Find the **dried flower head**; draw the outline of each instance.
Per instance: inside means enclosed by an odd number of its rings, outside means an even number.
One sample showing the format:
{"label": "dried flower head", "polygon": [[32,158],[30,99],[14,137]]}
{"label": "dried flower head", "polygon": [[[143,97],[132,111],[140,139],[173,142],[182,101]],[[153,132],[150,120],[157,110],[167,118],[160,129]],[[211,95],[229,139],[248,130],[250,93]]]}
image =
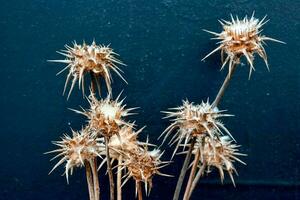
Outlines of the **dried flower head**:
{"label": "dried flower head", "polygon": [[64,63],[68,65],[57,74],[59,74],[68,69],[69,71],[65,84],[63,93],[65,93],[67,85],[71,80],[71,86],[68,95],[68,99],[74,87],[74,86],[77,81],[79,82],[79,88],[82,87],[82,91],[84,95],[84,78],[85,74],[90,73],[92,79],[94,79],[97,85],[100,94],[100,80],[101,76],[105,81],[108,92],[110,95],[112,90],[111,85],[112,81],[111,70],[113,71],[122,79],[127,83],[120,73],[122,70],[116,64],[125,65],[114,56],[119,55],[112,50],[109,46],[100,45],[96,45],[94,40],[91,45],[87,45],[85,42],[81,45],[76,43],[75,40],[72,47],[65,45],[66,50],[56,51],[60,54],[66,57],[64,60],[48,60],[51,62],[55,62]]}
{"label": "dried flower head", "polygon": [[[256,53],[263,59],[269,71],[266,51],[263,46],[267,40],[281,43],[285,43],[283,42],[260,34],[262,33],[261,27],[270,20],[265,20],[266,16],[260,21],[254,17],[254,12],[250,19],[246,16],[241,21],[237,16],[235,20],[231,14],[231,21],[219,20],[219,21],[223,27],[223,32],[219,33],[206,30],[203,30],[217,36],[212,39],[222,40],[217,44],[221,44],[217,48],[204,57],[203,60],[220,49],[221,51],[222,60],[223,64],[221,68],[222,70],[229,61],[229,71],[231,71],[234,64],[239,64],[241,56],[245,56],[249,64],[250,68],[249,75],[249,79],[250,79],[252,71],[256,70],[253,65],[254,55]],[[224,53],[228,56],[223,61]]]}
{"label": "dried flower head", "polygon": [[160,159],[163,154],[159,149],[155,149],[151,151],[148,151],[148,148],[146,144],[143,148],[134,149],[136,150],[127,153],[121,169],[122,170],[126,167],[127,171],[126,178],[123,182],[122,186],[132,177],[136,182],[136,192],[137,190],[137,186],[140,182],[144,182],[146,195],[149,195],[151,191],[152,185],[153,187],[152,181],[153,175],[170,176],[162,173],[158,170],[168,165],[171,162],[167,161],[165,162],[160,160]]}
{"label": "dried flower head", "polygon": [[132,126],[122,126],[119,131],[118,134],[113,135],[109,140],[109,141],[108,145],[110,149],[110,154],[111,158],[116,159],[118,159],[121,151],[122,155],[123,154],[134,151],[140,147],[138,145],[141,143],[139,142],[138,142],[137,138],[138,134],[145,128],[142,128],[137,131],[136,132],[133,128],[134,125],[130,125]]}
{"label": "dried flower head", "polygon": [[86,129],[82,129],[84,130],[78,132],[72,130],[72,137],[65,134],[61,141],[54,141],[53,144],[59,147],[57,149],[46,153],[59,153],[51,159],[51,161],[57,158],[62,157],[52,169],[49,174],[53,171],[59,166],[65,163],[65,174],[68,183],[69,169],[72,175],[74,167],[81,167],[85,166],[85,162],[90,162],[97,157],[101,157],[100,155],[105,149],[104,144],[100,142],[89,134]]}
{"label": "dried flower head", "polygon": [[237,149],[241,146],[240,145],[234,144],[232,140],[227,136],[223,136],[219,138],[216,137],[213,139],[209,137],[203,137],[203,141],[201,138],[198,139],[196,144],[194,148],[194,153],[193,151],[194,154],[199,147],[200,149],[201,154],[201,158],[200,160],[202,164],[202,166],[204,162],[207,167],[207,172],[211,171],[210,167],[216,167],[219,171],[221,181],[223,182],[224,178],[224,170],[227,171],[231,179],[234,186],[235,186],[234,178],[233,177],[233,173],[234,173],[238,174],[233,164],[236,160],[237,161],[245,165],[247,164],[242,161],[236,156],[246,156],[246,154],[239,153]]}
{"label": "dried flower head", "polygon": [[[208,134],[212,139],[217,135],[223,134],[222,130],[224,131],[233,138],[231,134],[219,119],[220,117],[233,116],[223,113],[227,110],[218,110],[218,108],[211,105],[208,100],[198,105],[191,103],[187,101],[183,101],[183,105],[175,108],[171,108],[172,111],[166,111],[167,116],[164,118],[171,118],[172,124],[166,128],[164,132],[159,136],[165,135],[164,138],[163,143],[172,132],[176,132],[175,133],[169,143],[171,145],[178,143],[174,151],[173,156],[174,156],[178,148],[184,140],[184,148],[192,137],[196,137]],[[218,131],[211,131],[216,130]]]}
{"label": "dried flower head", "polygon": [[70,109],[76,112],[84,115],[88,118],[89,126],[90,130],[97,134],[101,134],[102,136],[109,137],[119,132],[121,126],[124,125],[131,126],[131,124],[124,121],[124,117],[134,114],[129,112],[137,108],[125,109],[126,105],[122,105],[124,100],[125,99],[119,100],[121,93],[114,101],[109,94],[105,99],[97,100],[94,94],[92,92],[88,99],[90,105],[90,109],[85,110],[81,111]]}

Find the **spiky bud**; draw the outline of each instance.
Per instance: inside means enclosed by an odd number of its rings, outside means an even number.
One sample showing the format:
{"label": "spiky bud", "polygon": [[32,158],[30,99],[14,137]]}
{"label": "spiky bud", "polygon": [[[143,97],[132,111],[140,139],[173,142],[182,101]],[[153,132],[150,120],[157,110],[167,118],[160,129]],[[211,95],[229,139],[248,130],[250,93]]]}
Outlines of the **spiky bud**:
{"label": "spiky bud", "polygon": [[75,41],[72,47],[65,45],[66,50],[57,51],[56,52],[66,57],[64,60],[48,60],[51,62],[55,62],[64,63],[68,65],[57,74],[59,74],[68,69],[69,69],[69,73],[68,73],[64,88],[64,94],[67,86],[71,80],[71,86],[68,95],[68,99],[77,81],[79,82],[79,88],[82,87],[82,91],[84,95],[84,78],[86,74],[91,74],[93,80],[94,78],[100,93],[100,78],[103,78],[105,81],[107,89],[110,95],[112,91],[111,85],[112,81],[111,71],[113,71],[122,79],[127,83],[126,81],[120,73],[122,70],[116,64],[125,65],[114,56],[119,55],[113,51],[113,49],[108,46],[100,45],[96,45],[95,40],[91,45],[87,45],[84,41],[83,45],[75,43],[77,42]]}
{"label": "spiky bud", "polygon": [[[229,61],[229,71],[233,70],[232,69],[233,65],[240,63],[240,57],[245,56],[250,67],[249,74],[249,79],[250,79],[252,71],[256,70],[253,65],[254,58],[254,54],[258,54],[264,61],[269,71],[266,51],[263,46],[264,42],[269,40],[281,43],[285,43],[283,42],[260,34],[262,33],[261,27],[269,21],[265,20],[266,16],[261,20],[255,19],[254,14],[249,19],[246,15],[241,21],[237,16],[235,20],[231,14],[231,21],[219,20],[224,30],[220,33],[205,30],[203,30],[217,36],[213,39],[221,40],[218,42],[219,46],[202,59],[204,60],[212,54],[221,49],[221,56],[223,64],[221,68],[222,70]],[[224,53],[227,55],[224,61]]]}

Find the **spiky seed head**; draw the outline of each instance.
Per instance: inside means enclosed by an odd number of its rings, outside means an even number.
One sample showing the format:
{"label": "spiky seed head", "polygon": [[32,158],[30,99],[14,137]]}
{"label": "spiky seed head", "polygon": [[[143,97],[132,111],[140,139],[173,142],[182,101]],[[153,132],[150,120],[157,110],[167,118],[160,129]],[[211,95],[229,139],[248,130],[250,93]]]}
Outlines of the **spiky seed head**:
{"label": "spiky seed head", "polygon": [[124,121],[124,117],[134,114],[129,112],[136,108],[129,108],[131,109],[124,108],[127,106],[122,104],[124,100],[119,100],[121,93],[114,101],[109,94],[105,99],[98,100],[92,92],[88,99],[90,106],[90,108],[82,111],[72,110],[76,112],[85,115],[88,119],[88,126],[93,133],[98,134],[106,137],[110,137],[119,132],[120,126],[124,125],[131,126],[131,124]]}
{"label": "spiky seed head", "polygon": [[137,139],[138,135],[143,129],[143,128],[137,131],[134,130],[134,126],[133,124],[130,126],[122,126],[119,131],[118,134],[113,135],[109,140],[109,144],[108,145],[110,149],[110,156],[115,159],[118,159],[120,154],[126,154],[129,152],[135,151],[135,150],[139,148]]}
{"label": "spiky seed head", "polygon": [[[266,20],[266,16],[261,20],[255,19],[254,12],[251,18],[249,18],[246,16],[240,20],[237,16],[235,20],[231,14],[231,21],[219,20],[219,21],[223,27],[223,31],[220,33],[204,30],[214,35],[214,39],[220,40],[218,47],[203,58],[203,60],[212,54],[221,49],[221,55],[223,64],[221,68],[222,70],[228,62],[229,64],[229,70],[230,72],[234,64],[238,64],[240,61],[240,59],[243,55],[246,58],[250,68],[249,73],[249,79],[250,79],[252,71],[256,70],[253,65],[254,58],[254,54],[258,54],[264,61],[269,70],[266,51],[263,46],[267,40],[276,41],[274,42],[285,43],[283,42],[260,34],[262,33],[261,27],[269,21]],[[226,56],[225,60],[223,60],[224,56],[225,52]]]}
{"label": "spiky seed head", "polygon": [[146,146],[144,147],[138,148],[133,151],[128,152],[125,157],[124,161],[122,165],[127,169],[128,173],[127,173],[125,181],[123,182],[123,186],[131,177],[137,182],[142,182],[146,185],[145,186],[146,195],[149,195],[150,192],[152,187],[152,179],[154,175],[169,176],[169,175],[162,173],[158,170],[165,166],[169,164],[169,162],[165,162],[160,160],[160,159],[163,154],[159,149],[155,149],[151,151],[148,151],[148,147]]}
{"label": "spiky seed head", "polygon": [[79,82],[79,90],[82,86],[82,91],[84,95],[84,78],[86,74],[91,74],[95,80],[97,84],[100,93],[100,80],[102,77],[105,81],[108,92],[110,95],[112,90],[111,87],[112,80],[111,71],[113,71],[122,79],[127,83],[121,74],[122,70],[116,64],[122,65],[126,65],[115,57],[117,55],[110,46],[100,45],[96,45],[95,41],[90,45],[84,44],[77,44],[75,40],[72,47],[65,45],[66,50],[56,52],[66,57],[64,60],[48,60],[51,62],[55,62],[64,63],[68,65],[57,74],[59,74],[68,69],[69,69],[64,89],[64,93],[69,82],[71,82],[71,85],[68,96],[68,99],[77,81]]}
{"label": "spiky seed head", "polygon": [[105,149],[104,144],[100,142],[95,138],[88,133],[87,129],[83,129],[82,131],[72,131],[72,137],[66,134],[63,136],[61,141],[55,141],[52,143],[58,147],[58,149],[46,153],[57,153],[57,155],[50,160],[53,160],[60,157],[60,159],[50,172],[50,173],[54,170],[59,166],[65,163],[65,174],[68,182],[69,171],[70,169],[72,175],[74,168],[79,167],[83,167],[86,161],[90,162],[97,157],[101,157],[100,155]]}
{"label": "spiky seed head", "polygon": [[235,144],[228,136],[222,136],[219,138],[216,137],[213,139],[209,137],[198,138],[196,145],[195,145],[193,153],[194,153],[200,148],[201,157],[200,162],[202,166],[204,162],[207,167],[207,172],[211,172],[211,167],[218,168],[221,181],[223,182],[224,178],[224,170],[227,171],[235,187],[235,184],[233,174],[238,174],[233,164],[236,161],[245,165],[247,164],[242,161],[236,156],[246,156],[246,154],[239,153],[238,147],[239,149],[240,145]]}
{"label": "spiky seed head", "polygon": [[[171,145],[177,143],[177,145],[174,151],[173,156],[177,151],[179,146],[183,143],[184,148],[188,143],[190,139],[194,137],[198,137],[204,135],[209,135],[212,139],[216,136],[222,135],[224,132],[232,137],[230,133],[219,119],[220,117],[233,116],[228,114],[224,114],[225,110],[220,110],[216,107],[214,107],[210,104],[208,100],[198,105],[191,103],[187,101],[183,101],[183,105],[178,107],[169,109],[170,111],[163,112],[167,114],[165,118],[171,118],[172,124],[164,130],[160,137],[165,134],[163,142],[173,133],[175,133],[169,143]],[[211,131],[216,130],[218,131]]]}

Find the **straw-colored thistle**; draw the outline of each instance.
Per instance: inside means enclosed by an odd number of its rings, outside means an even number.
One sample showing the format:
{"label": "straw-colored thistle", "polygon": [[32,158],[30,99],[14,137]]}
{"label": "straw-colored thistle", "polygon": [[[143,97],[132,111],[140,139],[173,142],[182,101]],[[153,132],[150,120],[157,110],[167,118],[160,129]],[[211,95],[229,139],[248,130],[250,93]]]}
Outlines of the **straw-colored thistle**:
{"label": "straw-colored thistle", "polygon": [[133,178],[136,182],[136,193],[138,189],[137,187],[142,181],[144,184],[146,195],[149,195],[152,187],[153,186],[152,181],[154,175],[169,176],[171,175],[167,175],[162,173],[158,170],[164,167],[170,163],[169,161],[161,161],[160,159],[163,154],[159,149],[155,149],[151,151],[148,151],[148,148],[146,144],[145,146],[134,150],[127,153],[125,157],[124,161],[122,164],[122,169],[126,168],[128,173],[124,176],[127,178],[123,181],[122,187],[130,178]]}
{"label": "straw-colored thistle", "polygon": [[116,159],[118,159],[120,152],[124,153],[122,154],[134,151],[140,147],[137,145],[141,144],[137,139],[138,134],[142,132],[141,131],[145,128],[142,128],[137,131],[135,131],[133,127],[135,125],[130,125],[132,126],[122,126],[119,131],[118,134],[113,135],[109,140],[109,141],[108,145],[111,151],[110,152],[111,158]]}
{"label": "straw-colored thistle", "polygon": [[50,160],[53,160],[60,157],[60,159],[57,163],[52,169],[49,174],[53,171],[59,166],[65,163],[65,175],[68,183],[69,171],[70,171],[71,176],[75,167],[81,167],[85,166],[85,161],[90,163],[97,157],[101,157],[100,155],[104,150],[104,144],[100,142],[89,134],[85,128],[81,131],[72,131],[72,136],[67,135],[65,134],[61,141],[55,141],[52,143],[58,147],[58,149],[46,153],[57,153],[57,155]]}
{"label": "straw-colored thistle", "polygon": [[131,124],[124,121],[124,117],[134,114],[129,112],[137,108],[131,108],[127,109],[123,103],[124,99],[120,100],[120,94],[114,101],[109,94],[105,99],[97,100],[94,94],[93,93],[87,98],[90,105],[90,109],[83,109],[81,111],[71,109],[78,113],[85,115],[88,119],[88,126],[92,132],[98,135],[101,135],[108,138],[114,135],[119,133],[120,128],[122,125],[126,125],[131,126]]}
{"label": "straw-colored thistle", "polygon": [[[171,118],[172,124],[168,126],[165,130],[159,137],[165,135],[163,142],[173,133],[174,133],[169,143],[171,145],[178,143],[174,151],[173,157],[177,151],[178,147],[183,144],[184,148],[186,146],[191,138],[205,135],[209,135],[212,139],[216,136],[222,135],[224,130],[231,137],[232,137],[230,133],[224,125],[219,119],[220,117],[233,116],[223,113],[227,110],[220,110],[216,107],[214,107],[208,102],[202,102],[199,106],[187,101],[183,101],[183,105],[178,107],[169,109],[171,111],[164,111],[168,115],[164,118]],[[216,130],[218,131],[211,131]]]}
{"label": "straw-colored thistle", "polygon": [[109,46],[101,45],[96,45],[94,40],[91,45],[87,45],[85,42],[81,45],[76,43],[76,40],[71,47],[65,44],[65,50],[58,51],[56,52],[66,57],[62,60],[49,60],[50,62],[54,62],[65,63],[67,66],[62,70],[57,74],[59,74],[68,69],[69,71],[66,80],[63,93],[65,93],[68,83],[71,82],[71,86],[68,95],[68,99],[70,95],[77,81],[78,81],[79,85],[79,90],[82,86],[82,91],[84,95],[84,81],[85,75],[89,73],[91,76],[92,81],[95,80],[97,86],[100,94],[100,78],[104,78],[108,92],[110,95],[112,90],[111,86],[112,80],[111,71],[113,71],[122,79],[127,83],[121,74],[122,70],[116,64],[125,65],[125,64],[116,58],[118,54],[113,51]]}
{"label": "straw-colored thistle", "polygon": [[[130,152],[136,151],[136,150],[140,148],[139,144],[145,144],[140,142],[139,142],[137,138],[139,133],[145,128],[142,128],[136,131],[134,129],[134,124],[130,125],[132,126],[122,126],[119,131],[118,134],[112,135],[109,139],[109,141],[108,146],[110,150],[109,153],[111,160],[112,158],[112,163],[114,160],[118,160],[120,155],[122,156]],[[106,161],[105,157],[99,167],[100,169]],[[100,138],[98,139],[104,143],[104,138]],[[106,152],[102,152],[104,157]]]}
{"label": "straw-colored thistle", "polygon": [[[217,43],[220,45],[206,56],[203,59],[203,60],[212,54],[221,49],[221,55],[223,64],[221,68],[222,70],[226,64],[229,63],[229,71],[233,70],[232,69],[233,65],[240,63],[240,57],[245,56],[250,67],[249,74],[249,79],[251,76],[251,74],[255,69],[253,65],[254,58],[254,54],[258,54],[264,61],[269,71],[269,69],[266,52],[263,46],[267,40],[281,43],[285,43],[284,42],[271,38],[261,34],[262,30],[261,27],[269,21],[266,20],[266,16],[261,20],[254,18],[254,12],[250,19],[246,15],[241,21],[237,16],[235,20],[231,14],[231,21],[219,20],[224,30],[220,33],[204,30],[214,35],[214,39],[221,40]],[[227,55],[224,61],[224,52]]]}
{"label": "straw-colored thistle", "polygon": [[218,168],[221,181],[222,183],[224,179],[224,171],[227,171],[231,179],[234,186],[235,186],[233,175],[234,173],[238,175],[238,174],[233,164],[236,161],[245,165],[247,164],[240,160],[237,156],[246,156],[246,154],[239,153],[237,149],[241,146],[236,144],[227,136],[221,136],[223,137],[213,139],[209,137],[204,137],[203,140],[199,138],[199,139],[195,145],[194,150],[194,154],[199,147],[200,149],[201,157],[200,161],[202,166],[204,163],[207,168],[207,172],[211,172],[211,167]]}

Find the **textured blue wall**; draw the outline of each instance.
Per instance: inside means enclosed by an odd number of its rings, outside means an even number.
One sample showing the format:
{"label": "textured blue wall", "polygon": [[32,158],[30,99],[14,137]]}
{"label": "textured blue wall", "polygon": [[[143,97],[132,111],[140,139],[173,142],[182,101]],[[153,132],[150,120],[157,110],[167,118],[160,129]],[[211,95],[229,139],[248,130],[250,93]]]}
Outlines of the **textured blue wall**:
{"label": "textured blue wall", "polygon": [[[70,125],[77,130],[82,126],[84,119],[66,108],[76,108],[80,105],[87,106],[76,87],[69,101],[61,95],[65,76],[54,76],[63,66],[45,62],[49,59],[54,59],[60,57],[54,52],[73,40],[90,42],[94,37],[97,42],[110,45],[121,55],[121,59],[129,66],[123,68],[129,85],[125,85],[116,75],[113,86],[115,95],[123,89],[127,97],[127,104],[132,107],[139,106],[139,115],[134,117],[140,126],[148,125],[141,138],[145,140],[147,133],[153,142],[168,124],[159,111],[181,104],[181,100],[187,98],[191,101],[199,102],[208,98],[214,98],[226,74],[219,71],[220,61],[219,54],[215,54],[204,62],[200,59],[215,47],[214,41],[209,40],[210,35],[202,31],[203,28],[215,31],[222,31],[217,19],[228,19],[230,13],[237,14],[241,17],[255,10],[257,17],[262,18],[266,13],[271,20],[264,28],[264,34],[285,41],[287,46],[269,42],[266,48],[272,72],[268,72],[260,58],[255,60],[256,71],[248,82],[248,66],[239,67],[221,104],[221,109],[228,109],[235,117],[225,120],[227,126],[242,146],[241,150],[249,155],[245,160],[249,166],[237,166],[240,176],[236,178],[237,188],[233,187],[227,179],[224,186],[221,185],[217,174],[212,174],[201,182],[194,195],[194,199],[299,199],[299,138],[299,71],[299,35],[300,7],[299,2],[290,0],[247,1],[195,0],[130,0],[124,1],[94,0],[43,0],[21,1],[11,0],[1,2],[0,13],[0,74],[1,110],[0,149],[1,155],[0,178],[0,199],[10,200],[17,199],[27,200],[44,199],[87,199],[86,181],[82,170],[77,170],[70,180],[70,185],[66,184],[65,178],[60,176],[61,168],[50,176],[47,175],[53,164],[49,162],[49,156],[42,153],[53,148],[50,141],[58,139],[61,134],[69,131]],[[177,178],[169,178],[155,177],[153,190],[149,199],[171,199]],[[182,163],[182,157],[177,157],[172,165],[165,172],[177,175]],[[133,199],[134,191],[132,182],[125,187],[126,199]],[[107,179],[102,177],[102,188],[107,188]],[[165,159],[169,158],[172,149],[168,149]]]}

